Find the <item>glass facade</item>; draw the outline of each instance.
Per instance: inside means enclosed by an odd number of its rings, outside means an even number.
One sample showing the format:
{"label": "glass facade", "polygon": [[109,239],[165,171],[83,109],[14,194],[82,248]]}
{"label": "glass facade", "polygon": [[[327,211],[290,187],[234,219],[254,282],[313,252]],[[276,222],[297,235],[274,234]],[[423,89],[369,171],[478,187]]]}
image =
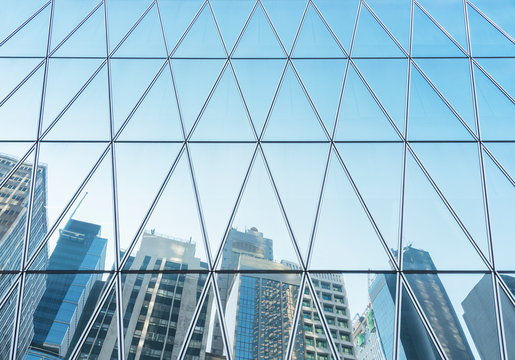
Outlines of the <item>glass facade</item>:
{"label": "glass facade", "polygon": [[207,360],[279,359],[354,360],[515,359],[515,3],[506,0],[9,0],[0,3],[0,360],[109,359],[149,360],[154,359]]}

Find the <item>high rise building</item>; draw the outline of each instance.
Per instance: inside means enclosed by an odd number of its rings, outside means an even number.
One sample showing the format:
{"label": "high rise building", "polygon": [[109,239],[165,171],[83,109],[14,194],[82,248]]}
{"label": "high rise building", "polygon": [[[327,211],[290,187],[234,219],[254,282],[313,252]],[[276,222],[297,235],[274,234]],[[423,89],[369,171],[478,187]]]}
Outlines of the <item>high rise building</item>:
{"label": "high rise building", "polygon": [[[240,257],[244,255],[266,260],[273,261],[273,240],[264,237],[262,232],[261,234],[255,226],[242,232],[234,228],[230,229],[225,245],[223,249],[220,270],[237,270],[240,262]],[[227,274],[218,278],[218,284],[222,307],[225,308],[231,285],[233,281],[233,275]],[[212,348],[212,352],[216,354],[224,354],[224,345],[219,321],[215,321],[213,332]]]}
{"label": "high rise building", "polygon": [[[30,188],[33,165],[28,163],[23,163],[19,167],[0,190],[0,271],[17,271],[21,269],[21,261],[24,249],[25,233],[27,218],[27,210],[30,193]],[[41,164],[37,169],[32,212],[31,233],[31,240],[28,248],[31,253],[41,242],[48,229],[46,206],[47,201],[46,184],[47,179],[46,175],[47,167]],[[45,280],[43,275],[33,281],[27,282],[25,290],[30,296],[24,299],[24,315],[21,319],[19,331],[18,348],[22,351],[27,348],[34,334],[33,329],[33,314],[45,289]],[[12,339],[11,330],[14,319],[16,296],[11,296],[0,313],[0,353],[8,355],[10,344]],[[0,179],[12,170],[19,160],[11,155],[0,154]],[[34,270],[44,270],[47,266],[47,248],[45,245],[33,265]],[[13,277],[9,275],[0,275],[0,294],[5,294],[11,283]]]}
{"label": "high rise building", "polygon": [[382,347],[375,321],[374,312],[369,304],[361,315],[357,314],[353,320],[353,332],[355,355],[357,360],[386,360]]}
{"label": "high rise building", "polygon": [[[73,219],[70,219],[60,232],[56,246],[51,255],[48,262],[48,269],[55,270],[75,270],[75,273],[58,274],[47,274],[46,288],[34,314],[34,336],[32,340],[31,347],[47,353],[63,357],[67,354],[88,297],[96,281],[101,279],[102,274],[87,272],[103,270],[105,265],[107,239],[100,237],[101,226]],[[40,275],[34,273],[34,278]]]}
{"label": "high rise building", "polygon": [[[497,334],[497,324],[496,319],[491,317],[489,313],[483,310],[493,307],[493,301],[492,290],[493,282],[490,274],[485,274],[477,284],[472,289],[463,301],[462,305],[464,312],[463,316],[480,357],[485,360],[492,358],[492,354],[498,353],[498,344],[492,340],[492,334]],[[515,324],[507,320],[504,325],[504,331],[507,339],[515,339]],[[501,275],[506,284],[515,292],[515,277],[506,275]],[[506,344],[508,354],[515,354],[515,341],[508,341]],[[504,316],[510,318],[508,314],[510,311],[515,314],[515,310],[509,305],[507,309]],[[512,314],[511,318],[515,319]]]}
{"label": "high rise building", "polygon": [[[437,273],[409,273],[408,280],[414,294],[436,333],[445,352],[453,358],[468,359],[473,359],[472,353],[451,301]],[[379,274],[370,286],[369,291],[373,309],[376,316],[379,332],[385,355],[388,359],[393,350],[393,309],[395,309],[395,275]],[[408,301],[403,301],[401,309],[401,345],[400,354],[401,358],[414,359],[434,359],[438,358],[413,304]],[[437,271],[429,252],[408,246],[403,251],[404,270]]]}
{"label": "high rise building", "polygon": [[[125,349],[128,359],[140,360],[147,359],[176,359],[186,337],[188,327],[192,319],[207,277],[205,272],[186,273],[187,268],[206,269],[208,265],[195,256],[196,243],[149,231],[145,231],[142,237],[140,246],[135,255],[130,257],[127,266],[132,270],[144,272],[140,273],[125,273],[122,277],[123,324],[125,337]],[[80,355],[80,359],[109,359],[117,357],[117,322],[113,320],[116,315],[116,299],[112,295],[108,300],[87,339]],[[186,354],[188,359],[204,359],[207,345],[207,322],[210,316],[212,300],[208,294],[202,308]],[[93,308],[97,300],[93,298],[88,307]],[[98,283],[97,288],[102,290],[103,284]]]}

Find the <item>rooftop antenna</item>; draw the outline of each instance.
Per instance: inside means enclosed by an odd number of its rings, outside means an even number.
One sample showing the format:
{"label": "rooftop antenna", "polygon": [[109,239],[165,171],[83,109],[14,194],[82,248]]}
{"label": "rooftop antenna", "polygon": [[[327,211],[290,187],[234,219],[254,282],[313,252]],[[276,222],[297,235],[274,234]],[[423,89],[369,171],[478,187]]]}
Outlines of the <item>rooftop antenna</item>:
{"label": "rooftop antenna", "polygon": [[70,217],[70,219],[74,219],[73,218],[76,212],[82,203],[85,198],[88,194],[88,192],[86,192],[80,201],[77,206],[74,210]]}

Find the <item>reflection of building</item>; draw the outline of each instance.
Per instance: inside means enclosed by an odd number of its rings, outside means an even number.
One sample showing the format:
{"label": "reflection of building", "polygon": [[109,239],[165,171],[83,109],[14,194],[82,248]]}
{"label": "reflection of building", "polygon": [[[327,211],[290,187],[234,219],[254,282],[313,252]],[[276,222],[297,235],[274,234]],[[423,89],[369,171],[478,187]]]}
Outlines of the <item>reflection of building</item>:
{"label": "reflection of building", "polygon": [[[495,340],[497,332],[497,325],[495,317],[491,315],[494,308],[494,304],[492,292],[493,282],[490,274],[485,274],[469,293],[463,301],[462,305],[464,312],[463,316],[473,340],[480,355],[481,359],[490,359],[495,354],[499,354],[499,343]],[[505,339],[515,339],[515,324],[505,319],[504,324]],[[515,277],[505,275],[501,275],[506,284],[515,290]],[[515,341],[507,341],[506,345],[509,354],[515,354]],[[492,311],[486,311],[483,309],[491,309]],[[513,311],[513,309],[507,309],[507,311]]]}
{"label": "reflection of building", "polygon": [[[291,269],[287,266],[274,262],[245,255],[240,255],[239,270],[250,270],[257,269],[266,270],[271,272],[253,274],[241,273],[232,277],[233,281],[227,301],[225,316],[230,340],[233,350],[235,360],[268,359],[281,359],[285,357],[291,330],[300,281],[300,274],[290,273],[275,273]],[[298,345],[295,350],[294,359],[302,359],[303,352],[302,345]],[[218,279],[223,278],[226,274],[219,274]]]}
{"label": "reflection of building", "polygon": [[[312,281],[330,330],[331,335],[341,359],[355,359],[353,352],[352,332],[346,293],[343,275],[339,274],[312,273],[311,276]],[[305,291],[303,295],[302,310],[302,328],[306,350],[306,357],[315,359],[331,359],[331,354],[326,337],[323,331],[321,322],[309,291]],[[297,265],[283,260],[282,263],[287,264],[290,268],[298,270],[301,268]]]}
{"label": "reflection of building", "polygon": [[[406,276],[415,296],[423,310],[437,336],[446,354],[452,359],[474,359],[460,323],[447,293],[438,275],[434,273],[410,273]],[[370,287],[369,291],[384,352],[389,359],[393,350],[393,317],[395,301],[395,276],[391,275],[379,274]],[[413,304],[408,301],[402,301],[401,336],[400,357],[411,359],[437,359],[437,355]],[[403,258],[404,270],[436,271],[436,268],[428,252],[408,246],[404,248]]]}
{"label": "reflection of building", "polygon": [[[243,233],[233,228],[229,232],[222,254],[221,266],[219,267],[223,270],[234,270],[238,269],[240,256],[244,255],[271,261],[273,260],[273,240],[264,237],[262,233],[258,231],[254,226]],[[234,277],[228,274],[218,278],[218,285],[222,307],[225,307],[229,293],[231,284]],[[212,352],[216,354],[223,354],[224,346],[219,322],[215,321],[213,333]]]}
{"label": "reflection of building", "polygon": [[[0,190],[0,271],[15,271],[20,270],[24,244],[28,202],[30,193],[30,186],[33,167],[29,164],[22,164]],[[47,233],[46,192],[46,166],[39,166],[37,170],[37,178],[34,190],[34,197],[32,210],[31,239],[28,248],[31,254],[41,242]],[[26,282],[24,292],[31,295],[24,298],[24,313],[20,321],[18,341],[18,346],[21,352],[27,348],[33,336],[33,314],[45,288],[45,279],[43,275],[34,281]],[[16,296],[11,296],[0,313],[0,354],[8,354],[10,345],[12,339],[11,330],[14,319]],[[17,162],[15,157],[0,154],[0,179],[13,169]],[[32,269],[37,270],[45,269],[47,265],[47,247],[43,246],[40,255],[33,264]],[[15,276],[1,275],[0,280],[0,294],[5,294]]]}
{"label": "reflection of building", "polygon": [[[176,359],[184,341],[198,301],[207,278],[207,272],[185,273],[186,269],[208,269],[208,265],[195,256],[196,247],[194,243],[150,232],[144,232],[139,250],[135,256],[129,258],[128,268],[145,273],[127,273],[122,275],[123,324],[125,337],[125,353],[129,359]],[[102,310],[81,351],[80,359],[98,358],[105,359],[116,358],[117,348],[117,322],[112,320],[115,318],[116,306],[115,297],[111,296]],[[193,333],[187,353],[191,358],[204,359],[207,341],[206,319],[209,318],[212,301],[208,294]],[[89,306],[92,310],[98,300],[94,298]],[[99,283],[97,289],[102,290],[103,283]]]}
{"label": "reflection of building", "polygon": [[[34,317],[34,336],[30,347],[52,354],[64,357],[70,346],[77,327],[78,322],[94,283],[102,277],[100,273],[85,273],[85,271],[104,270],[107,240],[100,237],[101,226],[94,224],[71,219],[61,231],[55,248],[48,261],[48,270],[57,270],[82,271],[82,273],[48,274],[46,280],[46,289],[37,307]],[[36,274],[30,274],[29,281],[36,279],[42,275]]]}
{"label": "reflection of building", "polygon": [[374,313],[370,306],[368,306],[360,317],[357,313],[353,323],[353,327],[354,347],[356,351],[355,357],[359,360],[385,360],[380,340],[375,323]]}

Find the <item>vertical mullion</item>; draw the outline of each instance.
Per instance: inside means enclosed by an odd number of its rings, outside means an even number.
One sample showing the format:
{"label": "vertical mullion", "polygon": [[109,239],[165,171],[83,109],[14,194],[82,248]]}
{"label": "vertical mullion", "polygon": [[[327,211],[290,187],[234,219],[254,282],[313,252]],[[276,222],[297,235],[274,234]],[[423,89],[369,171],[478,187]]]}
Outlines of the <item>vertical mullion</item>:
{"label": "vertical mullion", "polygon": [[479,160],[484,212],[488,245],[489,247],[490,259],[493,270],[491,274],[495,308],[498,336],[498,343],[501,356],[502,359],[507,359],[507,348],[504,339],[504,330],[502,318],[501,303],[499,291],[497,284],[497,279],[498,275],[495,262],[494,249],[491,228],[487,188],[484,161],[483,146],[478,108],[474,69],[474,61],[472,57],[471,49],[470,26],[469,28],[467,1],[463,0],[463,4],[465,21],[465,28],[466,32],[469,67],[471,83],[471,89],[474,111],[475,122],[478,141],[477,143]]}
{"label": "vertical mullion", "polygon": [[37,137],[35,145],[35,152],[32,170],[30,192],[28,202],[25,223],[26,221],[24,237],[23,250],[21,261],[21,277],[19,283],[17,303],[15,309],[15,314],[10,353],[10,359],[15,360],[17,355],[19,328],[21,321],[23,302],[24,289],[26,280],[27,271],[26,266],[28,257],[29,249],[34,196],[37,179],[36,179],[39,160],[40,145],[45,101],[48,76],[49,57],[51,42],[53,20],[55,4],[54,0],[50,0],[50,10],[46,54],[44,61],[44,73],[40,104],[37,132]]}

